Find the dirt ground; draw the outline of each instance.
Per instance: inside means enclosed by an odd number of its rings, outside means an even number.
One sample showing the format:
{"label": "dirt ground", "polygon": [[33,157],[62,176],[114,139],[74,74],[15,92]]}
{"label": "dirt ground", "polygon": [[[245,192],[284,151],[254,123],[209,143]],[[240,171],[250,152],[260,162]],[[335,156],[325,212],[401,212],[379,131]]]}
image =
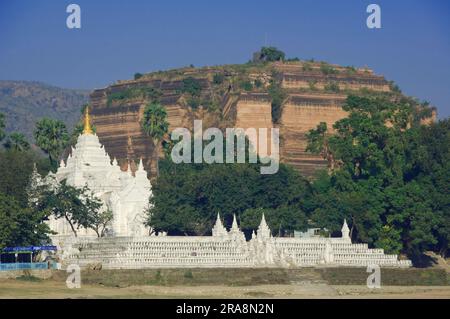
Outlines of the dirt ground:
{"label": "dirt ground", "polygon": [[364,286],[346,285],[339,286],[315,283],[273,285],[241,286],[236,287],[220,285],[190,286],[163,286],[153,285],[149,286],[109,287],[98,285],[83,285],[78,289],[68,289],[64,282],[49,281],[31,282],[12,279],[2,279],[0,283],[0,298],[189,298],[292,298],[335,298],[339,299],[346,298],[430,298],[434,299],[439,298],[450,299],[450,286],[383,286],[379,289],[370,289]]}

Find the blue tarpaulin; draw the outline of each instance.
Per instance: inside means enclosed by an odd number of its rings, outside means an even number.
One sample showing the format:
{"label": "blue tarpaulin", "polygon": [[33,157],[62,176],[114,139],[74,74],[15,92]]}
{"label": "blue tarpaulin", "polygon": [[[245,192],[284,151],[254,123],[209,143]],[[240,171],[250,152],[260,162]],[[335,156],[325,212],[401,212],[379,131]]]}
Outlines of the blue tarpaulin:
{"label": "blue tarpaulin", "polygon": [[8,247],[4,248],[3,252],[20,252],[25,251],[29,252],[42,251],[57,251],[56,246],[48,245],[46,246],[36,246],[16,247]]}

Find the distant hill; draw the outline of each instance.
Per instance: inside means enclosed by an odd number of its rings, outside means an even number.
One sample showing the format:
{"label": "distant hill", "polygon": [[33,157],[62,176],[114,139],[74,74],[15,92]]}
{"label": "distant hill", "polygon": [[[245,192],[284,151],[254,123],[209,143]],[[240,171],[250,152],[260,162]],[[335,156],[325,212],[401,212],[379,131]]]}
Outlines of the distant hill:
{"label": "distant hill", "polygon": [[89,99],[89,90],[78,90],[66,89],[48,85],[40,82],[22,81],[4,81],[0,80],[0,112],[5,114],[6,126],[7,133],[15,131],[21,132],[26,135],[30,142],[34,141],[33,132],[36,121],[44,117],[49,117],[61,120],[65,122],[69,130],[71,130],[80,117],[80,111],[83,104],[87,103]]}

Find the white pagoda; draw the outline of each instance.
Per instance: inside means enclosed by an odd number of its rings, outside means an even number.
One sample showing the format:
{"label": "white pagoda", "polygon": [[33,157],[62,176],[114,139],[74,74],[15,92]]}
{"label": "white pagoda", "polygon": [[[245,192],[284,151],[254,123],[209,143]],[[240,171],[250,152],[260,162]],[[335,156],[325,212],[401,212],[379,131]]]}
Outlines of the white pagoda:
{"label": "white pagoda", "polygon": [[[88,109],[85,114],[83,133],[78,138],[75,148],[73,148],[65,163],[62,159],[56,174],[50,173],[47,180],[53,177],[58,183],[65,179],[67,184],[76,187],[83,187],[87,185],[94,195],[103,201],[104,209],[110,209],[113,214],[113,221],[108,228],[108,234],[114,236],[144,236],[149,234],[149,229],[144,226],[145,212],[148,208],[151,191],[151,185],[141,159],[134,177],[129,164],[126,171],[121,170],[116,159],[112,160],[100,143],[98,137],[91,129]],[[60,236],[74,235],[67,221],[63,218],[56,219],[50,218],[49,227]],[[92,236],[96,234],[89,229],[80,229],[77,236]]]}

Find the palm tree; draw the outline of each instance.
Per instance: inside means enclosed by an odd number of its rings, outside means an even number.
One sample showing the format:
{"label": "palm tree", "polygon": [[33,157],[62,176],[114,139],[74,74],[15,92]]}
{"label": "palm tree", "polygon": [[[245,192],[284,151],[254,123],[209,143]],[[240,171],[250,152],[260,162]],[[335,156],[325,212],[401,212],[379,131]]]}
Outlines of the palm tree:
{"label": "palm tree", "polygon": [[9,149],[22,152],[30,149],[30,145],[26,138],[22,133],[14,132],[9,135],[9,136],[5,143],[4,144],[5,149]]}
{"label": "palm tree", "polygon": [[5,127],[4,114],[2,113],[0,113],[0,142],[5,137],[5,133],[4,129]]}
{"label": "palm tree", "polygon": [[46,118],[44,118],[36,123],[36,128],[34,132],[34,136],[37,144],[43,151],[49,155],[50,162],[55,165],[56,160],[67,145],[69,138],[68,132],[65,125],[62,121]]}
{"label": "palm tree", "polygon": [[141,123],[141,126],[144,131],[152,140],[155,146],[155,151],[154,153],[156,157],[156,173],[159,177],[159,155],[160,145],[162,140],[164,136],[168,131],[169,124],[167,121],[167,112],[161,104],[157,102],[152,102],[146,106]]}

